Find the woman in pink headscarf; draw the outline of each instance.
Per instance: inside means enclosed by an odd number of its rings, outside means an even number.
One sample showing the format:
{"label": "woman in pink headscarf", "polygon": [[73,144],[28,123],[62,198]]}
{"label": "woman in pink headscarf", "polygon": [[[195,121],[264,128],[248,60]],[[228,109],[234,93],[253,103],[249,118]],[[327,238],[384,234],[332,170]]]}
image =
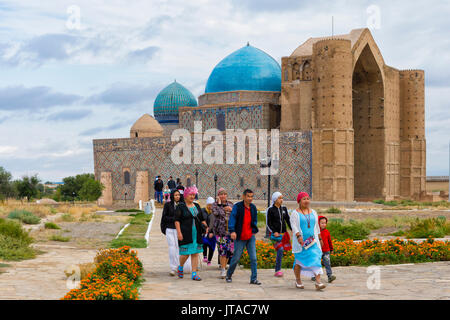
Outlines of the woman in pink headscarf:
{"label": "woman in pink headscarf", "polygon": [[293,268],[296,279],[295,286],[300,289],[304,289],[301,279],[301,274],[310,277],[315,277],[315,286],[317,290],[325,289],[325,285],[320,282],[320,275],[323,274],[321,262],[322,253],[321,246],[322,241],[321,236],[317,213],[310,208],[310,200],[309,195],[305,192],[300,192],[297,197],[298,208],[291,213],[290,222],[293,231],[292,252],[294,253],[295,259]]}
{"label": "woman in pink headscarf", "polygon": [[189,256],[191,256],[192,272],[192,280],[199,281],[202,279],[197,275],[198,267],[198,254],[203,252],[203,244],[202,233],[204,233],[203,227],[208,234],[208,227],[201,212],[200,204],[194,203],[195,196],[199,192],[195,186],[191,186],[184,190],[184,203],[180,203],[177,207],[175,215],[175,226],[177,231],[180,259],[180,265],[178,268],[178,278],[184,278],[183,267]]}

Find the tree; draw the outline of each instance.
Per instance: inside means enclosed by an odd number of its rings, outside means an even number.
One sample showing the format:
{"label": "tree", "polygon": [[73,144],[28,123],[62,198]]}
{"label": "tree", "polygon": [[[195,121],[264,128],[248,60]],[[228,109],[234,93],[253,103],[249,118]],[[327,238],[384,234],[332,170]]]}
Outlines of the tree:
{"label": "tree", "polygon": [[60,195],[63,201],[81,200],[90,201],[94,201],[98,199],[101,195],[104,187],[101,183],[95,180],[94,174],[81,174],[79,175],[67,177],[63,179],[64,184],[58,188],[57,193],[58,198],[60,193]]}
{"label": "tree", "polygon": [[83,186],[84,183],[88,180],[95,180],[94,174],[81,174],[79,175],[67,177],[63,179],[64,184],[60,187],[62,200],[67,201],[78,200],[82,200],[79,196],[79,192]]}
{"label": "tree", "polygon": [[29,202],[33,197],[34,197],[38,196],[39,192],[38,187],[38,185],[40,181],[36,174],[35,175],[30,177],[28,176],[23,176],[21,180],[14,181],[17,189],[20,198],[26,197]]}
{"label": "tree", "polygon": [[95,201],[99,198],[101,197],[104,187],[99,181],[92,179],[90,179],[85,181],[82,187],[79,192],[79,196],[81,200],[91,201]]}
{"label": "tree", "polygon": [[16,195],[16,194],[13,184],[11,180],[12,176],[10,172],[6,171],[3,167],[0,166],[0,200],[7,199],[5,198],[17,196]]}

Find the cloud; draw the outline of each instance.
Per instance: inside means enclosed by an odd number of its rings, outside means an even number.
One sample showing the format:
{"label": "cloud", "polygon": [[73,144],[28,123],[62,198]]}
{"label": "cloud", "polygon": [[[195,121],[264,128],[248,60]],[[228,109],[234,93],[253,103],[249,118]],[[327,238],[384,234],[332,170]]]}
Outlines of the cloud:
{"label": "cloud", "polygon": [[41,86],[29,88],[26,88],[22,86],[16,86],[14,87],[0,88],[0,110],[36,110],[49,108],[54,106],[58,106],[71,104],[80,99],[81,97],[76,95],[53,92],[49,87]]}
{"label": "cloud", "polygon": [[101,126],[89,129],[83,131],[78,135],[83,136],[92,136],[97,134],[101,132],[107,132],[125,127],[131,127],[132,121],[128,120],[124,121],[118,122],[112,124],[108,126]]}
{"label": "cloud", "polygon": [[80,110],[66,110],[58,112],[51,114],[45,118],[49,121],[69,121],[80,120],[92,114],[92,110],[89,110],[84,109]]}
{"label": "cloud", "polygon": [[5,145],[7,146],[0,146],[0,156],[6,156],[14,154],[18,149],[18,147],[16,146],[11,146]]}
{"label": "cloud", "polygon": [[55,92],[49,87],[43,86],[39,86],[28,88],[21,86],[12,86],[8,87],[0,88],[0,110],[11,111],[23,110],[32,111],[36,111],[58,106],[70,105],[81,99],[81,96],[70,94]]}
{"label": "cloud", "polygon": [[147,40],[153,38],[161,33],[162,30],[168,23],[173,21],[173,19],[170,15],[163,14],[163,15],[150,19],[148,22],[139,34],[144,40]]}
{"label": "cloud", "polygon": [[155,54],[161,48],[154,46],[150,46],[145,48],[132,51],[128,54],[126,60],[131,63],[145,64],[146,63],[150,60],[152,59]]}
{"label": "cloud", "polygon": [[115,83],[105,90],[97,94],[91,96],[86,99],[86,104],[109,104],[113,106],[118,106],[138,104],[143,102],[150,101],[155,98],[161,87],[160,85],[156,86],[147,86],[135,84],[125,83]]}

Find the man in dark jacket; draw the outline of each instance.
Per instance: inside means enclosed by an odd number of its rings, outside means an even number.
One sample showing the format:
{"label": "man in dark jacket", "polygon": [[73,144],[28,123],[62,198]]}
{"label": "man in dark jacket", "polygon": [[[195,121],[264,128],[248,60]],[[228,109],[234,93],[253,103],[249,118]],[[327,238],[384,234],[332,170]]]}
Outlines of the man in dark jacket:
{"label": "man in dark jacket", "polygon": [[230,263],[226,278],[226,282],[232,282],[232,276],[244,250],[246,247],[250,258],[251,274],[250,284],[260,285],[262,283],[257,280],[257,262],[255,240],[256,242],[255,235],[258,231],[257,224],[257,209],[255,205],[251,203],[253,200],[253,192],[247,188],[243,193],[243,201],[236,203],[233,207],[228,224],[228,229],[231,234],[231,237],[234,242],[234,253]]}
{"label": "man in dark jacket", "polygon": [[158,203],[163,203],[163,192],[164,184],[161,178],[161,176],[158,176],[158,178],[155,182],[154,185],[155,193],[156,191],[156,196]]}
{"label": "man in dark jacket", "polygon": [[172,177],[173,176],[170,176],[168,181],[167,183],[168,187],[172,192],[175,188],[176,190],[176,184]]}

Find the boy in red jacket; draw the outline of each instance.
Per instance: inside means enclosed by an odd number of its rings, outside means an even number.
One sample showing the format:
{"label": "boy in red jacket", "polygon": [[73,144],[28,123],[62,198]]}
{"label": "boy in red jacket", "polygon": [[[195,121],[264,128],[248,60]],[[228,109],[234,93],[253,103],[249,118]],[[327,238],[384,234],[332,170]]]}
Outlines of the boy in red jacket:
{"label": "boy in red jacket", "polygon": [[[337,277],[332,274],[330,257],[330,253],[334,252],[333,251],[333,248],[330,233],[326,228],[328,220],[325,216],[319,216],[318,218],[319,224],[321,231],[321,237],[323,242],[322,249],[323,254],[322,255],[322,260],[325,267],[328,278],[328,282],[330,283],[336,279],[336,278]],[[312,280],[316,280],[313,277]]]}

